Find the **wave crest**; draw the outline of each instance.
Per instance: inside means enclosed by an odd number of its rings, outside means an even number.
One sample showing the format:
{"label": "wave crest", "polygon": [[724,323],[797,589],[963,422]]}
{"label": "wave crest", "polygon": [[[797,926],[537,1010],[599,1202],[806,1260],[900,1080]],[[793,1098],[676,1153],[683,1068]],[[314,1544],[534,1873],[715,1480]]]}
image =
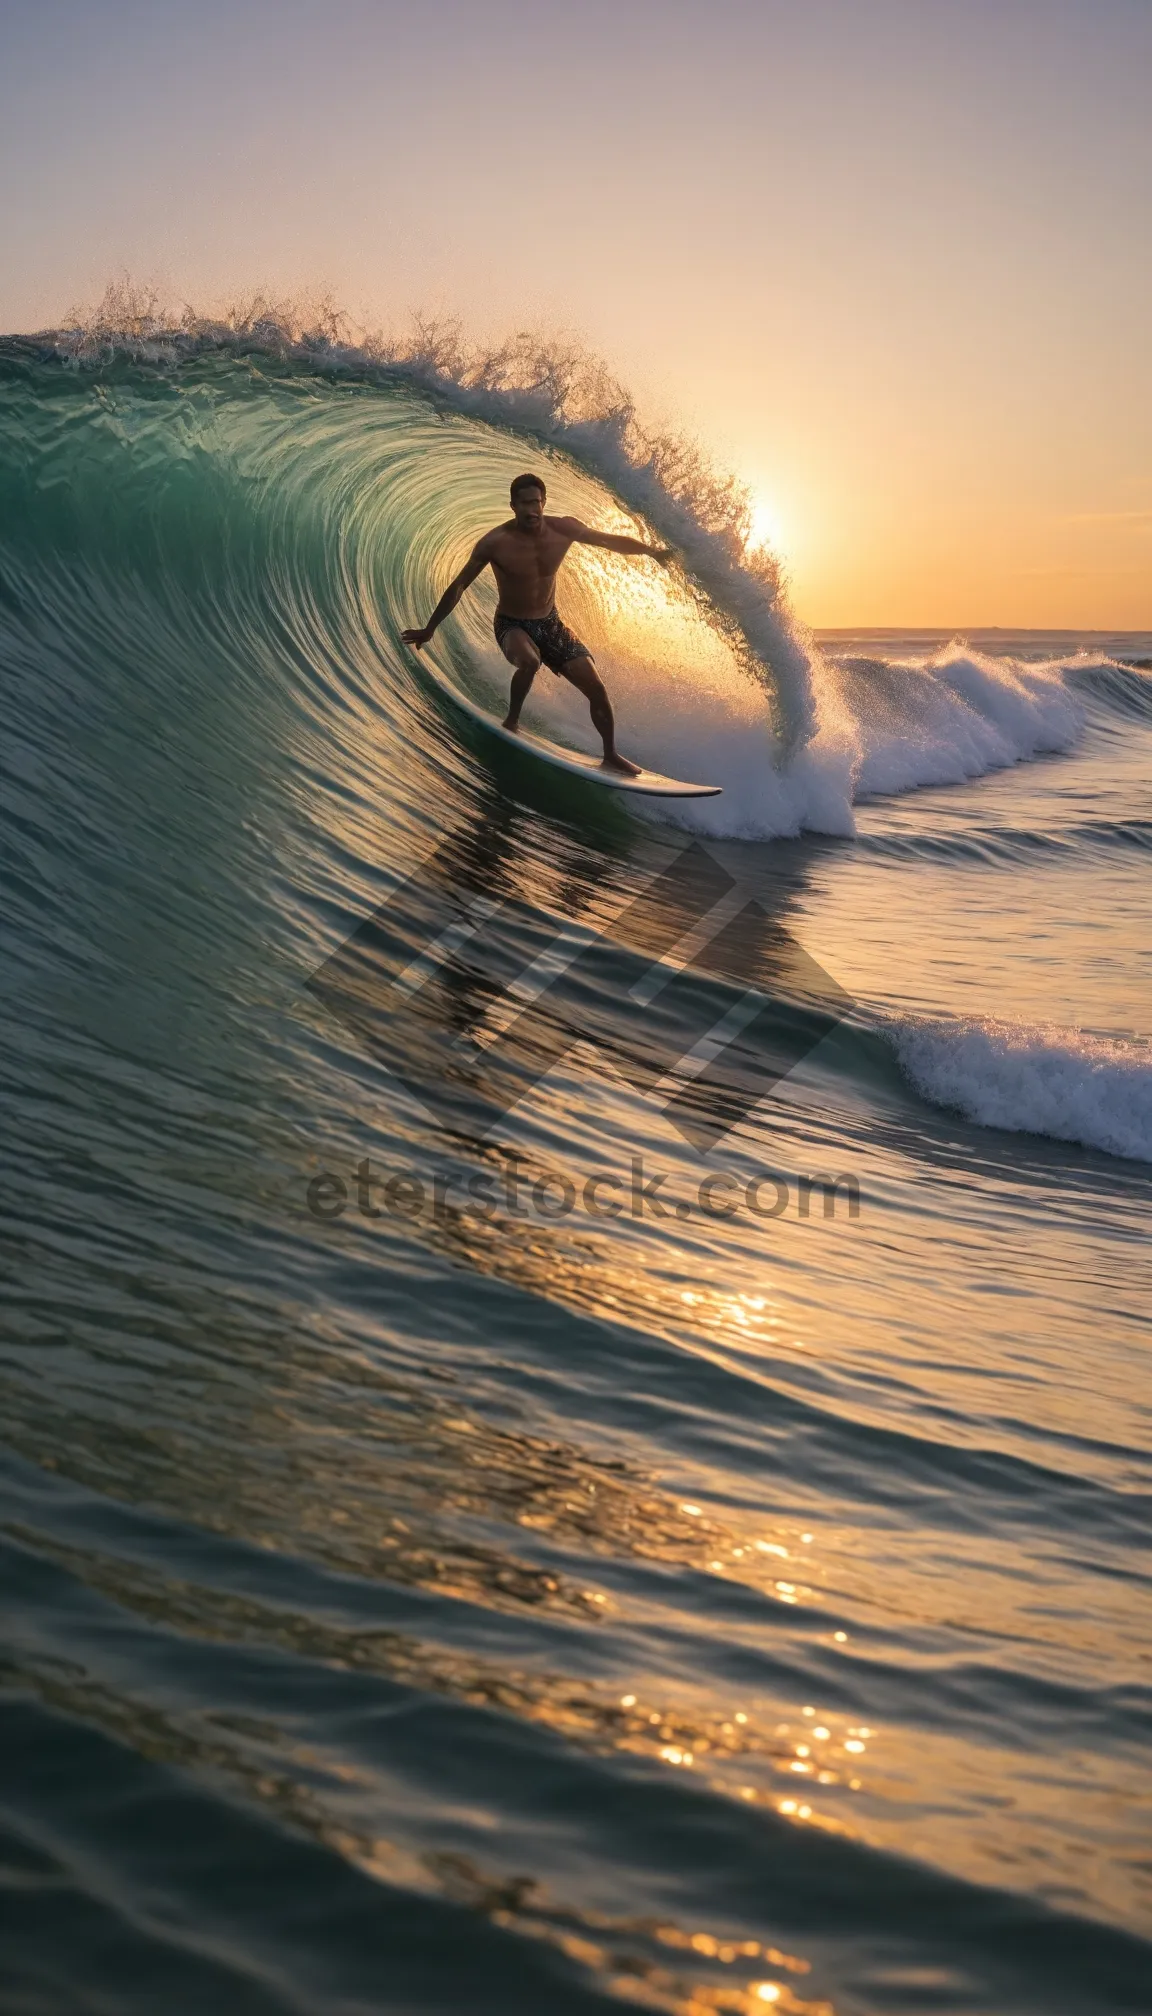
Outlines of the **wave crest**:
{"label": "wave crest", "polygon": [[981,1125],[1052,1137],[1127,1159],[1152,1163],[1152,1049],[1050,1025],[1030,1026],[988,1019],[912,1017],[889,1022],[884,1031],[907,1077],[922,1096]]}
{"label": "wave crest", "polygon": [[777,727],[786,749],[797,750],[818,727],[810,645],[786,608],[782,562],[766,545],[750,545],[751,493],[734,475],[716,471],[697,443],[684,434],[649,428],[640,420],[633,397],[600,358],[576,340],[519,331],[497,346],[467,342],[458,320],[417,315],[402,336],[359,327],[326,295],[277,300],[256,292],[215,315],[167,304],[156,290],[124,279],[109,286],[95,309],[73,311],[65,327],[47,334],[57,354],[78,365],[105,362],[120,354],[148,364],[176,363],[208,351],[267,352],[337,374],[368,374],[403,381],[490,425],[511,429],[569,454],[673,545],[684,558],[686,579],[744,656],[750,650],[771,675],[771,693],[778,705]]}

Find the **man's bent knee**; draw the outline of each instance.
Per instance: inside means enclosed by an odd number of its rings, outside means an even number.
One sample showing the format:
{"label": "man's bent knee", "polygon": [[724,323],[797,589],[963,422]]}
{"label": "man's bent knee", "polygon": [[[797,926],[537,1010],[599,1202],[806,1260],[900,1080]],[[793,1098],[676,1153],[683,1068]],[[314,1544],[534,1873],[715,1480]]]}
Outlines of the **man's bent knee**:
{"label": "man's bent knee", "polygon": [[561,669],[564,676],[589,698],[606,695],[606,691],[591,657],[585,655],[565,662]]}

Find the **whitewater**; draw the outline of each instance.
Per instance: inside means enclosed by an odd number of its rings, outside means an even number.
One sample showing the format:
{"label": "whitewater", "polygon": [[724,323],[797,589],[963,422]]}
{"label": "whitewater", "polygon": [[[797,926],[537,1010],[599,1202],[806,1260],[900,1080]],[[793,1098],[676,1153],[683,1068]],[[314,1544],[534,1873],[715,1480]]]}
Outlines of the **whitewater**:
{"label": "whitewater", "polygon": [[[485,353],[432,326],[387,345],[254,309],[228,323],[110,303],[84,325],[0,341],[0,887],[5,1341],[0,1482],[11,1760],[0,1805],[1,1882],[36,1900],[16,1955],[25,2008],[482,2009],[853,2012],[1134,2010],[1152,2005],[1141,1749],[1152,1707],[1132,1593],[1146,1585],[1147,1416],[1135,1373],[1146,1341],[1152,1097],[1148,975],[1152,636],[810,631],[771,553],[748,546],[748,498],[681,439],[647,430],[625,390],[577,348],[521,338]],[[546,475],[550,507],[675,547],[669,572],[585,549],[566,562],[559,602],[610,686],[623,750],[652,769],[722,784],[721,798],[625,807],[489,738],[441,700],[399,634],[426,615],[524,467]],[[495,712],[506,686],[485,579],[434,638],[437,669]],[[498,996],[518,971],[555,979],[561,946],[572,998],[485,1094],[474,1059],[499,1043]],[[373,1014],[373,960],[422,981],[435,945],[440,1024]],[[595,749],[583,703],[541,675],[524,719],[559,742]],[[769,1071],[749,1019],[773,990],[788,1000]],[[75,1929],[49,1983],[36,1970],[61,1899]],[[739,1071],[721,1084],[718,1030],[743,1032]]]}

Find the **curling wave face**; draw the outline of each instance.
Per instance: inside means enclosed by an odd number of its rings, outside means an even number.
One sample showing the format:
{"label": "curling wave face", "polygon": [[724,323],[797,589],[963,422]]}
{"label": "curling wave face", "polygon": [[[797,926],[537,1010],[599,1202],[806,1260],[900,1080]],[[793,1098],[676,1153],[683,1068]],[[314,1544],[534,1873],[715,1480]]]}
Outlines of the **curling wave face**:
{"label": "curling wave face", "polygon": [[[479,360],[425,334],[403,351],[378,354],[253,322],[232,333],[211,324],[181,327],[100,324],[25,350],[18,394],[5,408],[12,439],[8,503],[27,517],[28,559],[57,564],[56,530],[43,502],[49,483],[68,490],[68,523],[93,529],[83,566],[131,541],[145,629],[159,599],[173,616],[189,602],[190,635],[209,622],[246,692],[255,660],[287,677],[281,654],[290,639],[312,674],[318,653],[342,702],[375,711],[405,759],[421,756],[432,731],[411,693],[411,666],[397,633],[430,606],[479,531],[505,514],[508,478],[534,456],[548,476],[552,503],[618,529],[648,530],[675,544],[682,563],[671,578],[580,552],[566,564],[563,602],[610,680],[625,739],[645,764],[677,774],[703,773],[724,787],[724,800],[674,815],[699,832],[745,838],[854,831],[853,804],[864,796],[967,778],[1074,745],[1084,716],[1063,661],[1026,666],[958,647],[907,660],[826,657],[788,611],[772,556],[746,548],[747,500],[737,486],[717,480],[684,445],[644,434],[623,392],[582,356],[522,345]],[[497,704],[505,670],[490,638],[491,586],[481,583],[432,647],[454,674]],[[536,719],[577,746],[593,747],[580,705],[543,680],[532,700]],[[21,486],[21,463],[38,471],[31,492]],[[135,612],[123,607],[126,634],[136,633]]]}
{"label": "curling wave face", "polygon": [[[723,786],[721,799],[647,809],[647,817],[717,840],[757,841],[806,832],[858,839],[875,860],[1020,859],[1082,847],[1138,849],[1148,822],[1129,815],[1013,832],[957,820],[859,818],[871,797],[960,783],[1077,747],[1088,725],[1104,735],[1152,721],[1152,681],[1104,652],[1012,655],[954,641],[896,653],[820,645],[790,615],[771,556],[746,552],[747,501],[681,444],[644,434],[623,391],[582,355],[523,343],[481,358],[425,329],[404,349],[372,351],[250,317],[237,329],[128,313],[118,301],[90,327],[8,345],[0,399],[5,649],[78,665],[106,708],[118,690],[127,715],[156,724],[155,764],[186,723],[192,760],[203,768],[273,743],[348,826],[350,846],[369,845],[383,804],[393,856],[454,823],[486,790],[492,754],[443,715],[398,634],[428,612],[479,531],[504,515],[509,479],[527,463],[545,471],[554,508],[675,542],[681,561],[671,573],[579,548],[565,565],[563,611],[594,652],[616,701],[621,746],[651,768]],[[482,579],[430,647],[442,669],[494,713],[503,705],[508,670],[492,639],[493,586]],[[578,749],[598,747],[582,701],[561,682],[539,677],[525,722]],[[1145,1133],[1076,1122],[1086,1103],[1077,1098],[1041,1132],[1146,1156]],[[1051,1018],[1029,1001],[1019,1022],[1025,1047]],[[948,1075],[920,1069],[913,1082],[932,1098]],[[878,1001],[872,1025],[893,1036],[893,1003]],[[972,1097],[962,1103],[972,1118],[1009,1108]],[[1043,1109],[1022,1098],[1020,1126]],[[891,1039],[906,1068],[913,1044]]]}
{"label": "curling wave face", "polygon": [[[0,674],[3,678],[0,1101],[12,1154],[0,1175],[8,1260],[0,1386],[0,1576],[11,1745],[0,1813],[0,1886],[21,1892],[8,1962],[30,2007],[284,2011],[492,2009],[890,2015],[898,2007],[1098,2016],[1152,2005],[1141,1778],[1150,1697],[1135,1596],[1145,1583],[1139,1363],[1149,1194],[1146,995],[1149,680],[1119,646],[812,640],[785,611],[771,564],[744,559],[739,495],[637,428],[625,400],[577,363],[513,351],[483,368],[429,342],[387,356],[272,329],[138,324],[5,344],[0,355]],[[653,766],[725,785],[675,831],[536,765],[444,710],[401,644],[524,465],[544,467],[557,506],[677,544],[678,573],[578,556],[562,604],[610,679],[626,747]],[[437,848],[484,920],[512,918],[526,970],[573,925],[600,947],[556,1067],[491,1136],[475,1125],[456,1051],[442,1108],[418,1096],[399,1014],[372,1048],[311,984],[360,928],[410,970],[429,944],[398,892]],[[836,986],[844,1014],[799,1066],[704,1153],[670,1126],[645,1077],[645,1047],[675,1059],[686,983],[639,994],[619,922],[693,837],[756,897],[764,947],[797,946]],[[495,706],[503,677],[483,586],[435,639],[443,670]],[[443,1021],[455,1040],[491,1025],[492,972],[447,962]],[[531,703],[550,734],[587,738],[582,709],[542,676]]]}

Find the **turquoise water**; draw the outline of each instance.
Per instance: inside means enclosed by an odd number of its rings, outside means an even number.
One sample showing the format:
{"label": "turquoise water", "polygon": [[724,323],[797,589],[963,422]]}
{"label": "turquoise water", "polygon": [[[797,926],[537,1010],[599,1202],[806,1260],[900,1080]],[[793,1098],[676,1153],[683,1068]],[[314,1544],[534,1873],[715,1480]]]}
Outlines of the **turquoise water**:
{"label": "turquoise water", "polygon": [[[431,371],[202,343],[70,362],[65,346],[9,341],[0,358],[0,670],[4,685],[0,1052],[5,1129],[2,1389],[3,1721],[0,1876],[11,1923],[5,2008],[20,2012],[701,2011],[1136,2011],[1152,2006],[1147,1835],[1147,1256],[1152,1070],[1147,1048],[1152,638],[806,636],[715,519],[611,430]],[[400,644],[524,464],[547,468],[552,503],[676,540],[676,574],[585,556],[561,603],[610,678],[625,748],[653,766],[724,783],[724,796],[661,823],[495,744],[443,704]],[[755,1104],[721,1057],[686,1080],[677,1055],[756,987],[784,986],[797,1063]],[[718,963],[699,944],[660,989],[644,976],[694,928],[693,842],[749,908]],[[442,668],[495,702],[500,674],[484,587],[436,639]],[[520,1047],[500,1033],[506,986],[568,933],[581,958]],[[387,990],[449,915],[481,902],[480,929],[440,958],[427,1019],[404,1020]],[[580,706],[548,684],[530,718],[590,748]],[[316,980],[336,971],[362,991],[359,1012]]]}

